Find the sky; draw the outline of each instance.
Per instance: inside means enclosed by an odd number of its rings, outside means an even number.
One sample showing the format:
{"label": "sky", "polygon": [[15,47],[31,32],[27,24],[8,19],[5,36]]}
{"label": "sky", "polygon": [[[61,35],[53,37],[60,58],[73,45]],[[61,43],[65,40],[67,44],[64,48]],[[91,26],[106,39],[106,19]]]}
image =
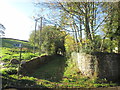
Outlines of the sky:
{"label": "sky", "polygon": [[29,38],[29,36],[32,30],[34,30],[35,21],[34,20],[32,17],[34,16],[36,8],[35,10],[35,8],[33,4],[33,0],[0,0],[0,23],[4,25],[6,29],[5,32],[5,36],[3,37],[12,38],[23,40],[28,40]]}
{"label": "sky", "polygon": [[[4,25],[6,29],[5,32],[5,37],[9,38],[13,38],[23,40],[28,40],[31,32],[35,29],[35,22],[33,16],[35,16],[35,15],[38,10],[39,9],[35,7],[33,3],[34,2],[41,1],[39,0],[0,0],[0,23]],[[44,10],[45,13],[43,14],[46,14],[46,10]]]}

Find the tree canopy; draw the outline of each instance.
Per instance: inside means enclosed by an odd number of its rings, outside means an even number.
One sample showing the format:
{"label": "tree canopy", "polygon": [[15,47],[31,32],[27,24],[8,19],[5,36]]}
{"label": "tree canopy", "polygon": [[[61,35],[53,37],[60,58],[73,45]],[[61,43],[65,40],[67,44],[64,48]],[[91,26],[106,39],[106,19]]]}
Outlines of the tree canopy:
{"label": "tree canopy", "polygon": [[[69,36],[67,36],[65,44],[66,47],[64,48],[69,48],[69,47],[73,48],[73,47],[69,45],[75,45],[74,46],[74,50],[72,51],[76,51],[78,52],[82,51],[89,52],[114,52],[119,53],[120,51],[120,23],[120,14],[119,16],[120,10],[120,2],[64,2],[54,1],[56,2],[39,3],[37,3],[38,7],[42,5],[54,11],[58,11],[60,13],[56,15],[52,14],[49,15],[52,15],[52,20],[47,20],[54,25],[55,25],[63,30],[67,33],[69,33]],[[52,34],[47,40],[45,41],[49,40],[50,43],[51,42],[53,41],[50,41],[50,37],[51,37],[52,40]],[[55,19],[53,17],[58,18],[54,20]],[[56,34],[58,33],[56,32],[55,32]],[[71,42],[75,43],[73,44]],[[70,39],[72,40],[67,40]],[[70,51],[69,49],[68,51]]]}
{"label": "tree canopy", "polygon": [[[44,52],[48,54],[56,54],[60,53],[65,54],[65,52],[64,39],[66,35],[65,32],[59,30],[61,29],[54,26],[46,26],[40,31],[41,30],[37,30],[36,41],[36,45],[40,48],[42,52]],[[33,42],[34,38],[33,40],[34,36],[34,31],[33,31],[30,36],[30,42],[35,43]]]}

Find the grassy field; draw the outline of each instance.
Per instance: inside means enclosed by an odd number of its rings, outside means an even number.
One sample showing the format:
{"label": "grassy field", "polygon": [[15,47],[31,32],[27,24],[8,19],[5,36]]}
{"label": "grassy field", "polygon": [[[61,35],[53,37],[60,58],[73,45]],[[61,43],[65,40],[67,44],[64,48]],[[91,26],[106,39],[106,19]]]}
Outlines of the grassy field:
{"label": "grassy field", "polygon": [[[13,42],[16,43],[23,42],[26,46],[29,45],[28,42],[19,41],[15,40],[15,42],[13,39],[9,41],[9,39],[5,39],[4,41],[3,39],[3,47],[0,47],[2,49],[2,53],[0,53],[0,57],[2,57],[2,59],[0,61],[7,63],[6,64],[2,66],[4,67],[0,69],[0,73],[2,73],[2,76],[0,76],[2,78],[2,82],[3,88],[8,87],[26,88],[78,88],[82,87],[87,88],[99,87],[103,87],[118,86],[118,84],[116,83],[109,82],[105,79],[103,79],[101,80],[97,78],[93,78],[83,77],[78,69],[76,64],[70,59],[60,55],[55,55],[51,57],[53,58],[49,58],[49,63],[35,70],[34,73],[32,73],[26,76],[20,75],[19,76],[17,75],[18,65],[16,65],[8,64],[10,60],[10,59],[14,58],[19,59],[19,48],[15,48],[12,46]],[[22,59],[25,60],[31,60],[31,58],[39,56],[37,55],[39,54],[35,54],[35,55],[31,52],[27,50],[23,50],[22,55]],[[31,47],[33,46],[28,46]]]}
{"label": "grassy field", "polygon": [[[0,51],[0,56],[1,60],[5,61],[6,62],[10,61],[10,59],[14,58],[19,59],[20,57],[20,52],[22,53],[22,55],[21,59],[24,60],[28,60],[32,58],[33,57],[38,56],[38,54],[34,54],[32,53],[33,51],[32,52],[33,48],[28,41],[19,40],[15,39],[7,38],[3,38],[2,41],[2,47],[0,47],[1,53]],[[20,47],[17,47],[13,45],[15,44],[22,44],[22,50],[21,52],[20,49]]]}
{"label": "grassy field", "polygon": [[2,47],[11,48],[15,48],[14,44],[23,44],[23,47],[32,48],[32,47],[29,43],[28,41],[15,39],[9,38],[2,38]]}

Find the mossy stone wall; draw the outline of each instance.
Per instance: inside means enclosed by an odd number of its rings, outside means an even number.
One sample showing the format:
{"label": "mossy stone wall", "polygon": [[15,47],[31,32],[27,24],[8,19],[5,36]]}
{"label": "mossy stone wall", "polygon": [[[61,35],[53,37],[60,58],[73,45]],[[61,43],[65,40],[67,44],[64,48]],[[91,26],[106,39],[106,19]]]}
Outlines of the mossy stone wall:
{"label": "mossy stone wall", "polygon": [[76,53],[72,54],[73,59],[76,59],[76,62],[80,71],[84,76],[91,77],[97,77],[103,79],[101,78],[106,78],[108,80],[112,81],[116,81],[120,80],[120,54],[112,53],[105,53],[101,52],[97,52],[95,53],[88,54],[82,53]]}

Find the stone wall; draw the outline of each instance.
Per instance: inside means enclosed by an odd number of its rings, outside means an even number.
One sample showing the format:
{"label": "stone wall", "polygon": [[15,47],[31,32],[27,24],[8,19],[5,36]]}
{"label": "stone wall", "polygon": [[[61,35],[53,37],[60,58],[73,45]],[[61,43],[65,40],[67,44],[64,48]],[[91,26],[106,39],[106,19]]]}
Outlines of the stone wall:
{"label": "stone wall", "polygon": [[30,74],[28,73],[32,73],[37,69],[50,61],[51,61],[52,57],[53,56],[48,56],[44,55],[46,56],[36,57],[34,58],[24,64],[22,64],[19,70],[20,74],[25,75]]}
{"label": "stone wall", "polygon": [[88,54],[82,53],[81,54],[77,53],[77,59],[78,67],[83,75],[91,77],[94,76],[95,70],[96,72],[96,67],[95,67],[97,63],[95,65],[96,58],[93,56]]}
{"label": "stone wall", "polygon": [[93,77],[106,78],[107,80],[116,81],[120,80],[120,54],[110,53],[97,52],[95,53],[90,54],[80,53],[76,53],[75,55],[75,52],[72,56],[72,57],[76,57],[77,58],[73,58],[75,59],[79,69],[84,76]]}

